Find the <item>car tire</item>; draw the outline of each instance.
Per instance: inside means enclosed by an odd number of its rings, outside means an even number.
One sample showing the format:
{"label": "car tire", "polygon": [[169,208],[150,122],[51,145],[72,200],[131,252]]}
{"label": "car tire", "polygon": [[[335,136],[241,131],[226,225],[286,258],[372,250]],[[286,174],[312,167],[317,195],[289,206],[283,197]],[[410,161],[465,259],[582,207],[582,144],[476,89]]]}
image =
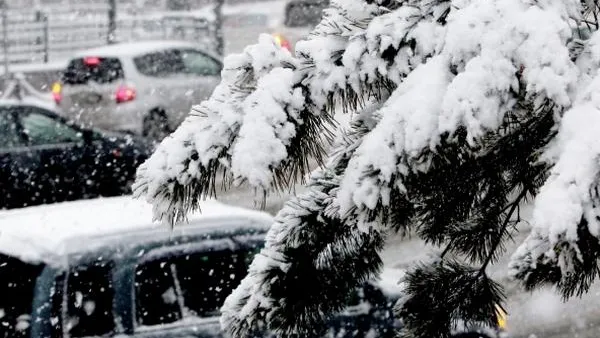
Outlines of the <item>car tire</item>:
{"label": "car tire", "polygon": [[160,109],[154,109],[144,118],[143,125],[143,136],[156,141],[160,141],[164,138],[171,132],[168,124],[168,120],[164,111]]}

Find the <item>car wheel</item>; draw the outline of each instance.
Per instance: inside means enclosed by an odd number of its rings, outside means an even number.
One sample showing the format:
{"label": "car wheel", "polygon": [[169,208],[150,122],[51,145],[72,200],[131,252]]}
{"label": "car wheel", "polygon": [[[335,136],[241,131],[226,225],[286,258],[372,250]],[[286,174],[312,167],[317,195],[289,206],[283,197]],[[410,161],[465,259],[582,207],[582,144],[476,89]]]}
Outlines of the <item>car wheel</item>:
{"label": "car wheel", "polygon": [[164,111],[158,109],[152,110],[144,120],[143,123],[143,136],[151,139],[157,141],[159,141],[166,137],[170,132],[166,115]]}

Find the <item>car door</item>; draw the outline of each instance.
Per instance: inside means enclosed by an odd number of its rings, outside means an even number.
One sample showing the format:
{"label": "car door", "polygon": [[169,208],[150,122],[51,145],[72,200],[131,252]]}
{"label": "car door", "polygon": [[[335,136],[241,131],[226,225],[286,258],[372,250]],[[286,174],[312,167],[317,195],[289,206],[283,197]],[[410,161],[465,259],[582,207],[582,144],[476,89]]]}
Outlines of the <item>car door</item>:
{"label": "car door", "polygon": [[0,107],[0,209],[7,208],[22,207],[31,203],[30,199],[32,186],[29,181],[31,168],[37,166],[36,162],[37,160],[31,153],[26,145],[26,141],[16,120],[15,111],[14,107]]}
{"label": "car door", "polygon": [[246,248],[241,250],[229,239],[202,242],[202,251],[193,251],[189,245],[173,248],[166,252],[163,247],[156,253],[150,252],[136,267],[134,276],[135,294],[135,322],[132,336],[138,338],[179,337],[223,337],[219,323],[219,310],[225,299],[240,282],[245,275],[249,258],[254,252]]}
{"label": "car door", "polygon": [[37,161],[31,165],[30,183],[34,188],[33,194],[37,197],[36,203],[50,203],[76,199],[82,197],[83,187],[78,170],[81,166],[85,149],[84,137],[80,130],[69,125],[55,114],[42,108],[31,106],[22,106],[15,115],[26,139],[28,153]]}

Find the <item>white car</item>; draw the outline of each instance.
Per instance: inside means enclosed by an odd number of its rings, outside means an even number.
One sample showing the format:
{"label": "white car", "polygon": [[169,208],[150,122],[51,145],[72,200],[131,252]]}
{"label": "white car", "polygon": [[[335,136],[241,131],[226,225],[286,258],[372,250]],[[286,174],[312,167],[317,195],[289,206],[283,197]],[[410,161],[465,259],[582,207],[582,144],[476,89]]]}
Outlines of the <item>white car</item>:
{"label": "white car", "polygon": [[54,84],[52,90],[55,100],[67,118],[84,125],[107,130],[127,132],[156,139],[160,139],[178,126],[189,112],[192,105],[199,103],[208,97],[219,83],[222,64],[217,57],[199,48],[194,44],[185,42],[151,41],[146,42],[119,44],[93,49],[78,53],[69,63],[62,76],[61,82]]}

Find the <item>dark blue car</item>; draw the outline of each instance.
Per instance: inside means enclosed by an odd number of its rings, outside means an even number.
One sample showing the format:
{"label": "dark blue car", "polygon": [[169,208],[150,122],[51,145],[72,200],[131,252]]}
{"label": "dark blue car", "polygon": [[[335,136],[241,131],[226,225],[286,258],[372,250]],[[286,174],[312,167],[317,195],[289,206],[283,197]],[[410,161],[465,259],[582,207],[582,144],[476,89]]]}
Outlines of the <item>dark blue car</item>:
{"label": "dark blue car", "polygon": [[108,133],[82,128],[65,120],[51,110],[41,105],[10,101],[0,101],[0,209],[20,207],[100,196],[111,196],[123,194],[128,191],[138,165],[146,159],[151,151],[150,142],[129,135]]}

